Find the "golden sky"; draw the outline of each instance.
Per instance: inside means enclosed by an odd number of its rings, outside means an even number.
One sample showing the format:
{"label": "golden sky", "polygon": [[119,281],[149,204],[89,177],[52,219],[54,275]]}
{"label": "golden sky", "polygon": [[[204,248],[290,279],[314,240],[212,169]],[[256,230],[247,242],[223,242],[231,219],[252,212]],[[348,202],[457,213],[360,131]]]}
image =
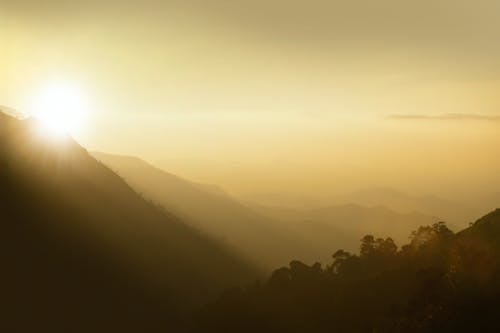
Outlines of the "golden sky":
{"label": "golden sky", "polygon": [[392,186],[416,192],[433,192],[448,195],[465,192],[496,191],[500,185],[500,2],[496,0],[347,1],[323,0],[297,1],[274,0],[192,1],[123,1],[0,0],[0,104],[23,110],[29,109],[36,91],[52,80],[64,81],[80,87],[87,97],[90,113],[84,129],[76,138],[89,149],[139,156],[175,173],[200,181],[219,184],[234,193],[273,192],[302,193],[323,196],[367,186]]}

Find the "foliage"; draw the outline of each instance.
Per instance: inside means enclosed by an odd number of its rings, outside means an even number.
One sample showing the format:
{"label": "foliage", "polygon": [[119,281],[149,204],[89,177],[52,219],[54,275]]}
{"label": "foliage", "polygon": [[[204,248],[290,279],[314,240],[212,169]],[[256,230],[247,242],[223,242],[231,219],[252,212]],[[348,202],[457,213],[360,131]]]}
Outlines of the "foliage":
{"label": "foliage", "polygon": [[[197,317],[197,327],[200,331],[225,332],[449,332],[495,331],[500,327],[496,318],[500,313],[500,284],[498,244],[500,233],[494,237],[490,233],[486,239],[483,230],[468,230],[455,234],[441,221],[430,226],[423,226],[411,234],[409,243],[399,249],[391,238],[376,238],[370,234],[361,239],[359,256],[340,249],[334,253],[332,263],[324,267],[317,263],[311,266],[298,261],[292,261],[289,266],[276,269],[267,281],[242,288],[235,288],[227,291],[214,302],[204,307]],[[500,210],[489,215],[494,224],[500,223]]]}

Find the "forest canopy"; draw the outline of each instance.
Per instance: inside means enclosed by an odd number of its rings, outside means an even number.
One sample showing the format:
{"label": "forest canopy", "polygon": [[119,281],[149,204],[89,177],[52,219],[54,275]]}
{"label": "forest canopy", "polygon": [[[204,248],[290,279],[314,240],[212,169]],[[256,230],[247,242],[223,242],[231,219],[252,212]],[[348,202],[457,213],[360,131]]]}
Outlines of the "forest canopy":
{"label": "forest canopy", "polygon": [[353,254],[340,249],[333,254],[331,264],[324,266],[318,263],[309,266],[299,261],[292,261],[288,266],[276,269],[266,281],[228,290],[201,311],[197,318],[197,326],[204,331],[267,332],[453,332],[491,331],[498,326],[496,318],[500,313],[496,305],[500,295],[499,254],[499,238],[500,210],[496,210],[465,230],[455,234],[443,222],[421,227],[410,235],[409,243],[398,248],[391,238],[376,238],[370,234],[361,239],[359,254]]}

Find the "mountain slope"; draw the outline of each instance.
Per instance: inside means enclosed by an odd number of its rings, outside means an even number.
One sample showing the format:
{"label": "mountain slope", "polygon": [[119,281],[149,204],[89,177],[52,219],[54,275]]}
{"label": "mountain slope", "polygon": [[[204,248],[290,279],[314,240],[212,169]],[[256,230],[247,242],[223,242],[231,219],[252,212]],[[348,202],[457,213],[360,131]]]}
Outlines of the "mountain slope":
{"label": "mountain slope", "polygon": [[365,207],[358,205],[329,206],[315,209],[294,209],[282,207],[254,206],[244,206],[220,190],[215,191],[205,185],[197,184],[160,170],[137,158],[93,152],[94,156],[122,176],[136,190],[152,200],[175,212],[197,227],[215,237],[221,238],[234,247],[240,250],[255,261],[262,264],[267,268],[272,268],[295,259],[310,262],[316,261],[329,262],[335,249],[340,248],[356,252],[359,246],[359,241],[365,234],[389,234],[400,244],[406,243],[411,232],[420,226],[434,223],[438,218],[418,213],[398,213],[382,207]]}
{"label": "mountain slope", "polygon": [[319,254],[315,248],[305,244],[300,235],[293,232],[287,227],[260,214],[236,201],[216,187],[194,183],[163,171],[152,166],[138,158],[100,153],[93,153],[94,156],[120,175],[136,190],[148,198],[181,216],[194,226],[236,249],[265,269],[269,269],[298,257],[303,257],[315,258]]}
{"label": "mountain slope", "polygon": [[[493,211],[487,214],[476,221],[468,228],[457,234],[459,235],[480,234],[486,237],[490,237],[495,240],[500,240],[500,208],[498,208]],[[498,204],[500,207],[500,202]]]}
{"label": "mountain slope", "polygon": [[87,332],[91,331],[150,332],[181,326],[187,307],[212,297],[223,288],[252,279],[257,275],[256,270],[224,248],[187,226],[178,218],[147,202],[127,185],[122,179],[96,160],[69,138],[52,139],[39,137],[33,120],[20,121],[0,113],[0,259],[2,263],[0,282],[2,301],[6,308],[0,321],[2,331],[18,331]]}

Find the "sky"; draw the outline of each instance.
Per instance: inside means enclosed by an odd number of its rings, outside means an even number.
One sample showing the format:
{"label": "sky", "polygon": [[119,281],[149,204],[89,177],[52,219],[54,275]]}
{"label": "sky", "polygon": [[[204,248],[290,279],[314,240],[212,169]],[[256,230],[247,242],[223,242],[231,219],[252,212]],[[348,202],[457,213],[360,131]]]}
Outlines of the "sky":
{"label": "sky", "polygon": [[322,0],[298,1],[271,0],[195,1],[124,0],[120,1],[0,0],[0,104],[30,113],[38,91],[51,82],[66,82],[80,89],[86,100],[88,118],[76,138],[87,149],[138,156],[169,171],[196,181],[217,184],[234,194],[269,193],[290,193],[327,197],[337,193],[373,186],[389,186],[416,193],[433,193],[450,196],[499,191],[500,181],[500,2],[493,0],[350,1]]}

